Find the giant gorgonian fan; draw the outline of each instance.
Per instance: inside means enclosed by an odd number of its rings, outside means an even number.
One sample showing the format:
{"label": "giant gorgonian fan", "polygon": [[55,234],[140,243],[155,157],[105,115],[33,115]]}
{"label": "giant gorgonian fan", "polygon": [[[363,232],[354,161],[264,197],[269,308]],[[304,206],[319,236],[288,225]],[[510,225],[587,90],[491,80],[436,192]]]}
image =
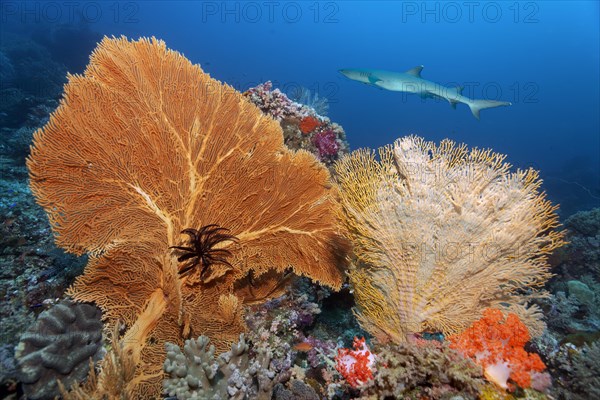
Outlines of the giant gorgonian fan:
{"label": "giant gorgonian fan", "polygon": [[558,225],[555,209],[539,190],[541,183],[537,172],[531,169],[512,172],[504,156],[488,150],[472,149],[445,139],[439,146],[415,136],[398,139],[393,145],[379,149],[379,161],[371,150],[357,150],[335,165],[342,206],[341,214],[354,246],[356,262],[350,274],[357,302],[356,314],[362,326],[381,340],[404,341],[408,335],[428,330],[452,334],[461,331],[480,316],[483,308],[498,307],[517,313],[529,326],[535,336],[543,327],[537,307],[526,307],[529,299],[544,294],[538,290],[550,276],[546,259],[551,251],[562,244],[563,233],[555,230]]}
{"label": "giant gorgonian fan", "polygon": [[93,53],[84,75],[71,75],[60,105],[44,128],[36,132],[28,163],[32,192],[48,214],[58,245],[71,252],[91,256],[85,272],[67,292],[77,301],[93,301],[103,309],[108,333],[121,326],[123,351],[136,365],[136,377],[126,384],[130,398],[159,398],[166,341],[182,344],[185,338],[207,335],[219,350],[224,350],[244,329],[241,304],[263,300],[274,293],[281,278],[291,270],[337,289],[342,285],[346,246],[337,229],[335,191],[329,183],[329,172],[309,152],[287,150],[280,126],[231,87],[211,78],[179,53],[167,49],[164,42],[152,38],[130,42],[126,38],[105,38]]}

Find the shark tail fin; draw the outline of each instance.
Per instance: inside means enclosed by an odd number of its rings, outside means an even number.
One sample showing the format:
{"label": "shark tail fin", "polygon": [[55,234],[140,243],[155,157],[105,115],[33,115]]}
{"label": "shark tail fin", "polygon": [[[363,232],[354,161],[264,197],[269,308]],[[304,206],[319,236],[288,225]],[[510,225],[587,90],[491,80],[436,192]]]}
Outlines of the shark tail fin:
{"label": "shark tail fin", "polygon": [[513,103],[508,102],[489,100],[473,100],[467,104],[470,107],[471,111],[475,118],[479,120],[480,118],[479,114],[481,110],[489,108],[504,106],[509,106]]}

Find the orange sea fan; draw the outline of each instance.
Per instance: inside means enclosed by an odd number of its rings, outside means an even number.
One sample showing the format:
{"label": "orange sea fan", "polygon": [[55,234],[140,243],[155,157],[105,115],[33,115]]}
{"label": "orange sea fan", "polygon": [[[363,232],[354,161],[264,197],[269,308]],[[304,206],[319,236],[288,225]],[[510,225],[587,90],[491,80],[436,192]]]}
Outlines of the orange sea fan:
{"label": "orange sea fan", "polygon": [[[306,151],[293,152],[284,147],[281,127],[232,88],[215,80],[178,53],[167,49],[164,42],[152,38],[131,42],[123,37],[103,40],[93,54],[84,75],[70,75],[62,102],[43,129],[36,132],[28,163],[32,191],[49,216],[57,244],[72,253],[91,255],[85,272],[67,292],[78,301],[94,301],[103,309],[109,333],[116,324],[126,324],[121,344],[137,366],[136,376],[126,390],[134,398],[159,398],[165,341],[183,344],[184,339],[207,334],[220,352],[243,331],[242,303],[255,300],[250,293],[268,297],[273,291],[259,287],[263,284],[276,285],[279,276],[289,269],[337,289],[342,285],[347,245],[338,232],[334,196],[327,169]],[[197,229],[213,223],[228,229],[239,240],[220,243],[230,254],[231,271],[205,284],[194,275],[179,275],[177,256],[169,247],[183,244],[182,229]],[[248,273],[252,272],[254,289],[245,291]]]}

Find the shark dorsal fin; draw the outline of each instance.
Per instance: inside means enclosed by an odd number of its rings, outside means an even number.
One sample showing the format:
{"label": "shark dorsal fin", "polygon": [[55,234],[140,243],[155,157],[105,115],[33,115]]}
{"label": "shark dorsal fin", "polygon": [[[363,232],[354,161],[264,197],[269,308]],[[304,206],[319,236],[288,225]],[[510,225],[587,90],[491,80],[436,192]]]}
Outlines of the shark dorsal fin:
{"label": "shark dorsal fin", "polygon": [[423,68],[423,64],[419,66],[415,67],[407,71],[406,70],[406,74],[412,75],[416,77],[421,78],[421,72]]}

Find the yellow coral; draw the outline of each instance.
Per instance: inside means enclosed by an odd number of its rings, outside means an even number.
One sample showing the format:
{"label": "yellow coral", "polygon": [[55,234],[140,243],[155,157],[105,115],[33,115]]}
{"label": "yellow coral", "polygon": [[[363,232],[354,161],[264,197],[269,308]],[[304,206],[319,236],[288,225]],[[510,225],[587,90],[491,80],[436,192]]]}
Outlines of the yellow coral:
{"label": "yellow coral", "polygon": [[[134,398],[159,397],[165,340],[182,344],[185,338],[207,335],[218,350],[224,350],[244,329],[241,307],[244,302],[257,300],[250,294],[259,292],[262,299],[274,293],[274,288],[263,289],[264,284],[274,285],[289,269],[338,289],[342,285],[346,246],[340,235],[334,210],[336,205],[327,170],[309,152],[290,152],[284,145],[280,126],[232,88],[213,79],[178,53],[167,49],[163,41],[144,39],[130,43],[126,38],[104,39],[94,52],[84,75],[70,76],[63,100],[44,128],[36,132],[28,165],[33,193],[48,214],[58,245],[77,254],[89,253],[91,259],[84,273],[67,292],[77,300],[95,302],[103,309],[109,333],[119,323],[124,323],[123,352],[136,364],[136,375],[125,390]],[[198,229],[211,223],[227,228],[240,241],[223,243],[231,254],[233,270],[208,283],[179,275],[177,257],[168,247],[182,244],[181,230],[188,228]],[[255,288],[247,289],[250,272]]]}
{"label": "yellow coral", "polygon": [[488,150],[472,149],[445,139],[439,146],[414,136],[396,140],[394,145],[381,148],[379,162],[372,151],[358,150],[340,161],[335,165],[342,204],[341,214],[354,245],[357,262],[350,275],[354,287],[357,304],[356,314],[362,326],[381,340],[404,341],[407,335],[427,330],[452,334],[461,331],[480,316],[483,309],[490,307],[508,307],[539,333],[543,329],[538,308],[523,306],[530,297],[544,295],[534,291],[550,277],[546,260],[548,254],[563,243],[563,234],[554,230],[558,225],[555,209],[539,191],[541,182],[536,171],[529,169],[510,173],[510,165],[504,162],[504,156]]}

